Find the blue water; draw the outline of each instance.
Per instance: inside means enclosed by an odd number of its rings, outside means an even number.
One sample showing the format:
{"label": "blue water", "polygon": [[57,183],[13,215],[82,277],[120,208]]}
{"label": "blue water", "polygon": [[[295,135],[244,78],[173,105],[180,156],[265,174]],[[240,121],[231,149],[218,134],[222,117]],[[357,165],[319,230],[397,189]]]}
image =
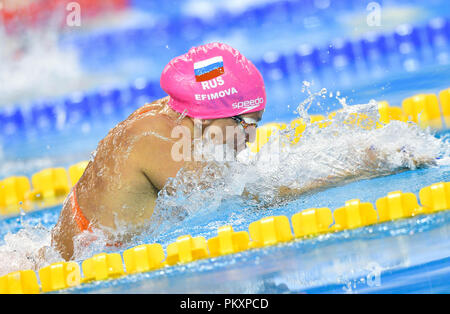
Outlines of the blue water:
{"label": "blue water", "polygon": [[[108,30],[95,34],[67,36],[61,40],[63,46],[76,42],[86,74],[119,73],[125,82],[140,76],[156,83],[163,66],[173,57],[186,51],[191,46],[212,40],[222,40],[234,45],[260,66],[266,81],[268,104],[262,123],[276,121],[287,122],[296,117],[294,110],[307,96],[302,90],[304,80],[312,82],[312,92],[325,88],[334,95],[339,92],[348,104],[368,103],[370,99],[387,100],[391,105],[400,106],[402,99],[418,93],[436,93],[450,86],[450,44],[440,46],[418,45],[409,53],[388,52],[379,58],[366,63],[359,54],[348,66],[336,66],[330,60],[342,53],[349,57],[349,50],[324,49],[338,37],[344,37],[359,49],[360,40],[369,30],[356,20],[365,9],[353,1],[342,1],[342,7],[333,6],[322,12],[316,8],[295,13],[283,11],[283,4],[272,10],[270,5],[247,9],[241,14],[218,13],[224,25],[198,29],[202,22],[193,19],[183,20],[189,31],[172,34],[180,25],[172,22],[186,13],[162,5],[156,17],[157,29],[142,25],[134,30]],[[191,293],[448,293],[450,289],[450,269],[449,212],[442,212],[319,237],[212,259],[208,259],[137,275],[130,275],[116,280],[87,284],[64,291],[74,293],[120,292]],[[119,97],[113,92],[101,98],[96,90],[87,92],[84,100],[52,99],[24,109],[23,128],[12,135],[5,132],[0,137],[0,179],[12,175],[30,175],[46,167],[61,166],[66,167],[81,160],[86,160],[109,129],[149,99],[147,94],[139,92],[136,81]],[[358,198],[363,202],[372,202],[392,191],[400,190],[417,194],[421,188],[450,178],[450,166],[440,166],[399,173],[384,177],[350,183],[307,194],[280,206],[259,210],[237,198],[224,200],[217,210],[188,217],[156,238],[140,237],[134,244],[157,242],[165,247],[179,236],[187,234],[209,238],[216,235],[218,227],[231,224],[235,231],[246,230],[251,222],[272,215],[292,215],[304,209],[318,207],[339,208],[348,200]],[[396,22],[393,17],[377,31],[393,33],[399,23],[413,23],[424,31],[430,18],[449,16],[448,6],[442,7],[442,1],[431,1],[427,7],[420,1],[383,1],[385,12],[402,5],[411,14]],[[21,230],[48,230],[56,224],[61,207],[57,207],[28,213],[17,217],[0,218],[0,246],[5,244],[5,234],[15,234]],[[332,56],[324,63],[316,64],[315,71],[307,72],[292,65],[300,44],[311,45]],[[309,114],[325,114],[340,108],[339,103],[330,97],[310,107]],[[154,2],[134,0],[134,6],[152,12]],[[58,111],[70,118],[61,124]],[[143,34],[149,36],[149,41],[134,40]],[[162,12],[174,14],[166,23],[160,23],[168,16]],[[440,132],[437,137],[449,136],[449,132]],[[259,28],[258,21],[271,21],[264,25]],[[405,40],[415,42],[414,34]],[[134,58],[138,61],[132,64],[126,62]]]}
{"label": "blue water", "polygon": [[[308,292],[312,293],[387,292],[432,293],[447,292],[450,287],[448,263],[450,248],[448,239],[450,230],[450,212],[443,212],[327,235],[303,241],[296,241],[273,247],[248,251],[228,256],[194,262],[183,266],[176,266],[148,273],[128,276],[113,281],[97,282],[70,289],[64,292],[78,293],[98,292],[197,293],[207,292],[222,293],[288,293]],[[388,192],[398,190],[418,194],[420,188],[441,181],[448,181],[450,177],[450,167],[446,166],[405,172],[384,177],[352,183],[303,196],[283,206],[261,210],[250,207],[243,207],[239,199],[227,200],[215,211],[190,217],[152,241],[141,239],[142,243],[157,242],[165,247],[179,236],[186,234],[208,238],[215,236],[219,226],[231,224],[236,231],[246,230],[251,222],[272,215],[285,215],[290,218],[292,214],[311,207],[328,207],[332,209],[343,206],[346,200],[358,197],[361,201],[375,203],[376,199],[385,196]],[[7,232],[15,233],[24,227],[51,228],[58,219],[60,207],[29,213],[20,218],[14,217],[0,220],[1,240]]]}

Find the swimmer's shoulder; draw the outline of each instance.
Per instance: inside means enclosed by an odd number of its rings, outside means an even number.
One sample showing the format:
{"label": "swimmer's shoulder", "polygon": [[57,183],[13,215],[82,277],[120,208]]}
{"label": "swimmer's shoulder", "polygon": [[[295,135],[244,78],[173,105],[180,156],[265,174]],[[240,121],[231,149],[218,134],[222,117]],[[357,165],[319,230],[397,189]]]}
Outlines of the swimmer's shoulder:
{"label": "swimmer's shoulder", "polygon": [[143,106],[137,110],[121,123],[124,125],[122,135],[128,138],[135,138],[140,137],[145,141],[150,136],[144,136],[154,134],[153,138],[157,140],[166,139],[170,139],[173,128],[176,126],[176,117],[174,117],[173,112],[168,105],[169,96]]}
{"label": "swimmer's shoulder", "polygon": [[127,120],[145,117],[160,114],[164,112],[167,106],[168,106],[169,96],[162,98],[154,101],[150,103],[147,103],[132,113],[127,119]]}

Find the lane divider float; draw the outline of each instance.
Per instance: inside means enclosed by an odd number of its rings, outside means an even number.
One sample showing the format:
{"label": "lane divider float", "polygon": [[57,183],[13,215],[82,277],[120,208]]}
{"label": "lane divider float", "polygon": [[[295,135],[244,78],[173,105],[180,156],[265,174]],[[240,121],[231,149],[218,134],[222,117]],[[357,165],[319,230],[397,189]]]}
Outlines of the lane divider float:
{"label": "lane divider float", "polygon": [[[68,172],[63,168],[53,168],[45,169],[32,175],[31,184],[26,176],[18,176],[10,177],[0,180],[0,215],[17,215],[21,209],[28,211],[55,206],[61,204],[69,192],[83,174],[89,162],[83,161],[69,167]],[[450,88],[440,92],[439,97],[433,94],[420,94],[404,99],[402,103],[402,108],[390,106],[385,100],[378,103],[378,110],[380,117],[380,122],[371,121],[367,115],[359,113],[351,113],[344,123],[350,125],[355,125],[362,128],[378,128],[393,121],[414,122],[425,128],[430,127],[436,130],[441,130],[446,127],[450,129]],[[255,142],[247,143],[250,150],[254,153],[259,152],[262,147],[269,142],[270,138],[288,127],[286,123],[276,123],[272,122],[261,126],[257,128]],[[293,146],[299,142],[307,126],[301,117],[290,121],[290,127],[295,130],[293,136],[288,139]],[[324,128],[330,125],[337,112],[332,112],[326,117],[322,115],[310,115],[311,124],[316,124],[320,128]]]}
{"label": "lane divider float", "polygon": [[168,244],[165,255],[163,248],[160,244],[144,244],[126,250],[122,253],[101,253],[81,262],[81,270],[78,263],[73,261],[55,263],[42,268],[38,272],[38,277],[33,270],[18,271],[0,277],[0,294],[18,294],[48,292],[71,288],[84,284],[102,280],[113,280],[126,275],[153,271],[170,266],[189,263],[200,259],[211,258],[237,253],[242,251],[286,243],[293,240],[300,241],[323,234],[364,227],[380,223],[413,217],[418,215],[431,214],[450,209],[450,182],[439,182],[423,188],[419,191],[420,205],[414,193],[391,192],[386,196],[376,200],[376,211],[372,204],[353,199],[346,202],[344,207],[335,209],[333,214],[329,208],[311,208],[292,215],[290,223],[288,216],[275,216],[265,217],[249,225],[249,231],[234,231],[231,225],[218,228],[218,235],[207,240],[203,237],[181,236],[175,242]]}

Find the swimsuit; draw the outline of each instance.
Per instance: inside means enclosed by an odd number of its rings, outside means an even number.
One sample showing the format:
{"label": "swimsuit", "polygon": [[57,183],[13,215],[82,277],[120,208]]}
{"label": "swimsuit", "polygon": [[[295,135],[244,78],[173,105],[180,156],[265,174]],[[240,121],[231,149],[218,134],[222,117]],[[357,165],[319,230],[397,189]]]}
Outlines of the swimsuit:
{"label": "swimsuit", "polygon": [[[90,223],[81,210],[78,203],[76,196],[76,185],[72,188],[72,193],[70,197],[70,200],[72,208],[72,212],[74,216],[74,219],[81,233],[82,232],[86,231],[93,232],[92,228],[90,227]],[[116,242],[112,243],[107,241],[106,246],[107,247],[120,247],[124,244],[121,242]]]}
{"label": "swimsuit", "polygon": [[75,185],[72,190],[72,195],[71,193],[70,201],[72,206],[72,210],[74,217],[74,219],[79,228],[80,231],[83,232],[87,230],[91,232],[92,232],[92,228],[90,227],[90,223],[88,219],[85,217],[80,208],[77,201],[76,194],[76,185]]}

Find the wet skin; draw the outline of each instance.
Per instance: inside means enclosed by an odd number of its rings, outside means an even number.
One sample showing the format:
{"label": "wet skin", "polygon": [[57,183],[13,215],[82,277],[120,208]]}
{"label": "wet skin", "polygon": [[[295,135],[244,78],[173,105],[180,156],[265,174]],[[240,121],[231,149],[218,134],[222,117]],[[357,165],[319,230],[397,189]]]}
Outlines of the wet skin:
{"label": "wet skin", "polygon": [[[143,106],[110,131],[106,137],[99,142],[94,159],[89,164],[76,186],[77,201],[82,212],[91,224],[92,228],[102,230],[111,241],[125,241],[139,232],[152,217],[158,193],[164,186],[169,178],[175,177],[181,168],[186,167],[202,168],[202,163],[184,160],[176,161],[172,155],[172,147],[180,139],[171,137],[173,129],[178,126],[183,126],[189,131],[192,139],[194,138],[194,120],[189,117],[182,117],[167,105],[168,96],[149,104]],[[69,260],[73,257],[74,249],[74,237],[81,233],[75,221],[69,196],[64,204],[58,221],[52,231],[52,246],[58,251],[64,259]],[[248,141],[255,137],[255,130],[253,126],[244,130],[231,118],[210,120],[201,120],[203,136],[210,128],[219,128],[225,133],[227,127],[239,128],[236,132],[243,132]],[[254,118],[258,122],[262,117],[263,111],[245,114],[240,117]],[[124,229],[127,231],[119,238],[115,235],[115,231]],[[245,148],[241,145],[234,148],[239,151]],[[224,136],[223,143],[227,140]]]}

